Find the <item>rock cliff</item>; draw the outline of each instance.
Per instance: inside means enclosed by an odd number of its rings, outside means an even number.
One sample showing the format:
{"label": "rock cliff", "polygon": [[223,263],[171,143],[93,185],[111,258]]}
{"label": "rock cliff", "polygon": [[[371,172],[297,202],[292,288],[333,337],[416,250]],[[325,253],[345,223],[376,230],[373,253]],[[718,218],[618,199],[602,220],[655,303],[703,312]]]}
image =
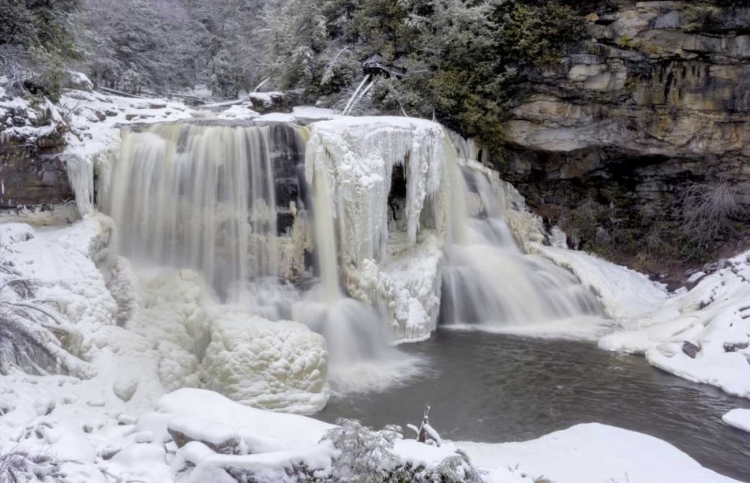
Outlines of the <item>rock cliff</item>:
{"label": "rock cliff", "polygon": [[[678,223],[680,208],[677,195],[687,182],[716,183],[727,182],[741,192],[750,192],[750,16],[750,8],[712,9],[699,19],[686,2],[655,2],[620,3],[619,8],[607,10],[604,6],[586,17],[588,38],[571,48],[558,66],[530,73],[527,84],[513,106],[512,117],[506,127],[508,145],[500,170],[550,222],[567,224],[585,245],[586,231],[595,243],[621,261],[628,257],[648,258],[645,235],[664,222],[668,230]],[[594,220],[599,229],[576,226],[576,210],[586,204],[594,214],[590,220],[578,220],[578,225]]]}

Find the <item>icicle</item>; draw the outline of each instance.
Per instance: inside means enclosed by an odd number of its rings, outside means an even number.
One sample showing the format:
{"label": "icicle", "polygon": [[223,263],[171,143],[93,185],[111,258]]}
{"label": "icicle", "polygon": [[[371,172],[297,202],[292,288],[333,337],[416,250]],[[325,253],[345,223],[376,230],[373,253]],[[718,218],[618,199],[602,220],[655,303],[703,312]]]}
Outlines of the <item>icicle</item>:
{"label": "icicle", "polygon": [[75,195],[77,208],[81,216],[89,214],[93,212],[94,204],[94,165],[90,160],[79,155],[72,155],[67,157],[66,162],[66,169],[70,185]]}

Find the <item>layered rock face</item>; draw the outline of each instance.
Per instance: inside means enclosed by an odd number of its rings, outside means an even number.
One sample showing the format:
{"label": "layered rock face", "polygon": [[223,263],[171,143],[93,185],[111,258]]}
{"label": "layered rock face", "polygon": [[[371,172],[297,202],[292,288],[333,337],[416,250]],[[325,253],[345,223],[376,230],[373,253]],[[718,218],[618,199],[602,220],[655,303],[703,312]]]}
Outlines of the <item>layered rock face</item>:
{"label": "layered rock face", "polygon": [[2,182],[0,189],[0,211],[25,205],[58,204],[75,199],[69,183],[65,164],[60,155],[66,144],[64,139],[65,125],[51,104],[42,102],[38,105],[31,105],[23,101],[6,96],[0,90],[0,178]]}
{"label": "layered rock face", "polygon": [[616,211],[632,228],[647,227],[656,221],[676,219],[676,192],[688,181],[715,183],[726,181],[743,191],[750,189],[750,67],[750,8],[716,15],[695,33],[684,2],[637,2],[608,13],[603,11],[586,16],[588,39],[573,48],[556,69],[533,73],[524,97],[518,99],[506,129],[509,145],[501,170],[504,178],[514,183],[535,207],[551,206],[574,208],[587,200]]}

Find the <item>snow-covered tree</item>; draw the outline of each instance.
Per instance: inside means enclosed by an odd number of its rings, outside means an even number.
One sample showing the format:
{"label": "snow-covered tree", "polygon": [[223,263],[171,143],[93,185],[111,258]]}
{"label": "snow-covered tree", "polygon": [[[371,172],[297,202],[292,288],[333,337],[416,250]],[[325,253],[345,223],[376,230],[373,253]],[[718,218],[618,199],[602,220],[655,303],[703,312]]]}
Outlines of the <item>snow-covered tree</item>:
{"label": "snow-covered tree", "polygon": [[388,468],[393,467],[398,462],[398,458],[392,453],[394,441],[401,438],[401,428],[397,426],[386,426],[382,431],[374,431],[370,428],[363,426],[356,420],[339,419],[336,427],[327,431],[322,441],[329,441],[339,453],[334,463],[334,477],[338,482],[379,483],[385,481],[389,474]]}

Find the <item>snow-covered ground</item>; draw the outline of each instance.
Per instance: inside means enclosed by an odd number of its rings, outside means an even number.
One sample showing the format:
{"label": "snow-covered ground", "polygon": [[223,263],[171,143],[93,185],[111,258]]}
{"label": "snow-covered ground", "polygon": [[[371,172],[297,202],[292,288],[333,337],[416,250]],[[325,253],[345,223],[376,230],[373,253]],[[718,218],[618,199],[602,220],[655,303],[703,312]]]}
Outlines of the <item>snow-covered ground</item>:
{"label": "snow-covered ground", "polygon": [[[266,412],[240,405],[210,391],[182,388],[159,399],[153,410],[136,416],[113,408],[103,409],[96,425],[84,424],[69,417],[60,409],[36,395],[29,402],[29,417],[21,422],[12,411],[0,416],[0,455],[18,460],[25,456],[36,461],[31,469],[35,474],[55,476],[68,483],[116,482],[171,483],[299,482],[315,476],[320,481],[336,481],[347,475],[354,482],[378,472],[385,476],[401,470],[411,480],[420,475],[427,482],[443,475],[468,481],[471,475],[493,483],[525,483],[545,480],[563,483],[639,483],[656,482],[727,483],[734,481],[703,468],[688,456],[670,445],[655,438],[617,428],[596,424],[579,425],[524,443],[490,444],[442,441],[440,447],[398,437],[387,442],[377,433],[361,429],[345,434],[332,435],[338,427],[306,417]],[[93,408],[70,401],[67,406],[79,405],[88,411]]]}

